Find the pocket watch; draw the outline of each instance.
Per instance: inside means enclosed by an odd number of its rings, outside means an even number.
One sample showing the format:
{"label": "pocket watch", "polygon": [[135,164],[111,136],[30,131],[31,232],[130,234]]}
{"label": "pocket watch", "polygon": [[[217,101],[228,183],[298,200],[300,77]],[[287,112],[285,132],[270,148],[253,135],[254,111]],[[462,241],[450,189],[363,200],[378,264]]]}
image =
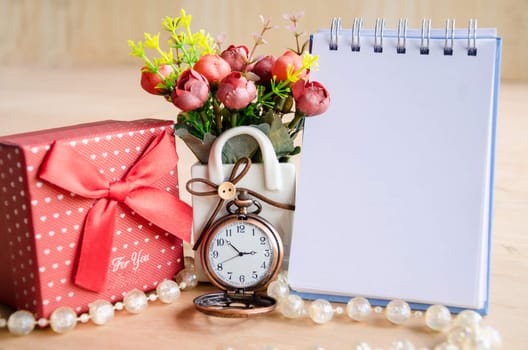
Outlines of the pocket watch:
{"label": "pocket watch", "polygon": [[[257,200],[250,199],[245,191],[240,191],[237,198],[227,203],[226,208],[229,214],[218,219],[203,233],[204,239],[200,256],[202,264],[210,281],[223,291],[199,296],[194,301],[196,308],[200,311],[213,316],[232,317],[247,317],[272,311],[277,303],[274,298],[257,293],[263,289],[275,278],[281,267],[283,259],[283,245],[277,230],[267,221],[258,215],[263,207]],[[248,210],[255,208],[252,212]]]}

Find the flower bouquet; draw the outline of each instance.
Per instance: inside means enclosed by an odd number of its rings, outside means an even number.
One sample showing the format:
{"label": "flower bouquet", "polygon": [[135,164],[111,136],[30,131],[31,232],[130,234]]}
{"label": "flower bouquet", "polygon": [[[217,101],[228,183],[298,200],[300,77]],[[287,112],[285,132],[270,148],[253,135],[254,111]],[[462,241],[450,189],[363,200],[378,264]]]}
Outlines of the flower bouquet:
{"label": "flower bouquet", "polygon": [[[317,58],[305,51],[308,42],[301,44],[300,40],[303,34],[296,26],[303,13],[283,16],[291,22],[287,28],[294,33],[296,49],[289,49],[278,57],[271,55],[255,56],[256,49],[265,43],[264,34],[273,27],[270,20],[261,16],[262,28],[259,34],[254,34],[254,42],[251,51],[244,45],[229,45],[225,50],[221,49],[222,39],[215,40],[203,30],[196,32],[191,31],[191,16],[182,9],[179,17],[166,17],[162,22],[162,28],[169,33],[168,50],[160,48],[160,34],[145,33],[143,41],[136,42],[129,40],[131,55],[139,57],[145,62],[141,72],[141,87],[149,93],[162,96],[180,110],[175,127],[175,131],[202,163],[207,163],[210,148],[216,137],[228,129],[243,125],[255,126],[265,133],[271,141],[278,159],[283,161],[300,152],[300,147],[294,144],[295,139],[303,128],[305,117],[322,114],[327,110],[330,100],[329,93],[321,83],[309,80],[310,70],[316,67]],[[223,161],[228,164],[246,156],[259,159],[258,145],[250,136],[241,135],[227,142],[223,152]],[[147,55],[147,48],[158,56],[153,59]]]}

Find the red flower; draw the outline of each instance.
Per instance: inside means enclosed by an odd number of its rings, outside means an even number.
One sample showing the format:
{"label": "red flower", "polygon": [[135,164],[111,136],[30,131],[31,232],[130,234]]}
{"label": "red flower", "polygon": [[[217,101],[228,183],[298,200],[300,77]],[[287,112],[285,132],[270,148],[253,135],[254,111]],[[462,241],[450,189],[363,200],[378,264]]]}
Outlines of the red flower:
{"label": "red flower", "polygon": [[239,46],[230,45],[227,49],[222,52],[220,56],[230,65],[232,71],[237,71],[241,72],[245,71],[245,69],[248,63],[248,59],[249,51],[247,47],[243,45]]}
{"label": "red flower", "polygon": [[271,70],[273,66],[277,59],[274,55],[269,55],[261,58],[256,62],[251,71],[260,77],[260,80],[257,81],[257,84],[264,85],[270,82],[273,76]]}
{"label": "red flower", "polygon": [[322,114],[328,109],[330,102],[330,95],[324,86],[317,81],[309,82],[303,80],[299,80],[292,86],[292,93],[296,103],[296,109],[307,116],[312,116]]}
{"label": "red flower", "polygon": [[143,89],[149,93],[157,95],[163,95],[169,92],[165,89],[156,87],[164,81],[160,75],[167,77],[174,72],[173,66],[167,65],[160,65],[157,73],[151,71],[146,67],[142,67],[141,72],[141,85]]}
{"label": "red flower", "polygon": [[238,110],[244,108],[256,97],[256,88],[254,82],[246,79],[240,72],[232,72],[222,80],[218,88],[217,97],[228,109]]}
{"label": "red flower", "polygon": [[209,90],[209,84],[206,78],[199,73],[191,69],[188,69],[181,74],[171,95],[172,101],[174,105],[183,111],[190,111],[202,107],[208,98]]}
{"label": "red flower", "polygon": [[203,56],[194,64],[193,69],[203,75],[211,84],[216,83],[220,81],[224,78],[231,72],[231,68],[228,62],[218,55],[214,54],[208,54]]}
{"label": "red flower", "polygon": [[[303,60],[301,56],[292,51],[288,50],[281,56],[275,61],[271,69],[272,75],[276,77],[277,80],[283,81],[288,79],[288,72],[292,73],[301,70],[303,66]],[[303,71],[297,78],[302,78],[306,76],[306,71]]]}

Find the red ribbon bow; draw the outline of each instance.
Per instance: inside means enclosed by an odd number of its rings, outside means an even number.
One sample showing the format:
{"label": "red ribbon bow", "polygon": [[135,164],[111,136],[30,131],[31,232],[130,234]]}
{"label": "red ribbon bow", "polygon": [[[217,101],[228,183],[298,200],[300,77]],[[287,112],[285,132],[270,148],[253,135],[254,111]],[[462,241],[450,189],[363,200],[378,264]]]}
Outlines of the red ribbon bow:
{"label": "red ribbon bow", "polygon": [[178,161],[173,138],[168,133],[164,132],[155,138],[141,156],[121,180],[110,182],[101,174],[95,166],[87,161],[68,145],[54,143],[47,157],[42,164],[39,174],[40,178],[69,191],[84,197],[96,199],[92,208],[88,211],[84,226],[81,247],[74,281],[77,285],[93,291],[101,291],[104,287],[111,251],[118,202],[124,203],[134,211],[157,226],[185,241],[190,241],[192,218],[191,208],[177,197],[150,185],[170,171]]}

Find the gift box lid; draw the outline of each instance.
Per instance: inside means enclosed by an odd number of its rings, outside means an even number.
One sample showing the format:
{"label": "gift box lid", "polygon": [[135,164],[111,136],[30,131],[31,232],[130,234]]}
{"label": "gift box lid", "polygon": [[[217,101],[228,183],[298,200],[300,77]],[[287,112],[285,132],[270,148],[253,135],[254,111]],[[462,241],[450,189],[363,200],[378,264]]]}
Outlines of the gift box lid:
{"label": "gift box lid", "polygon": [[147,119],[139,119],[141,120],[130,121],[108,120],[74,125],[16,134],[0,136],[0,143],[2,144],[15,146],[48,144],[57,139],[66,140],[83,138],[87,139],[92,138],[103,133],[108,133],[108,136],[102,136],[108,139],[113,134],[121,132],[119,131],[133,132],[136,130],[140,132],[154,132],[156,127],[172,126],[173,122],[169,120]]}

